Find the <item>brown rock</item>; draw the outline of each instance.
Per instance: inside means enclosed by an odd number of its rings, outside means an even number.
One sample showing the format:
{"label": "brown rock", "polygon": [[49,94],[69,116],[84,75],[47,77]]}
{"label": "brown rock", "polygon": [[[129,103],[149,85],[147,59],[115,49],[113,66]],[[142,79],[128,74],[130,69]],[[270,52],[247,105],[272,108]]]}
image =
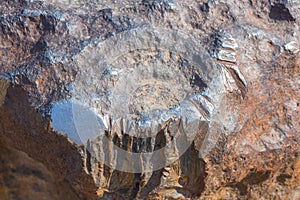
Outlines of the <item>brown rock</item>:
{"label": "brown rock", "polygon": [[[300,81],[299,30],[300,1],[251,0],[247,1],[231,0],[180,1],[176,0],[128,0],[84,1],[46,0],[42,1],[16,0],[2,0],[0,6],[0,106],[0,142],[0,199],[67,199],[163,199],[300,199],[299,143],[300,137]],[[194,141],[187,151],[176,160],[180,143],[161,156],[161,160],[175,160],[177,161],[153,172],[132,173],[115,170],[112,165],[125,161],[118,157],[109,157],[111,166],[105,166],[103,161],[96,160],[85,147],[73,142],[70,134],[60,130],[74,131],[74,120],[65,124],[69,116],[65,107],[59,111],[60,133],[52,130],[56,106],[79,99],[83,100],[103,118],[101,131],[110,136],[109,146],[102,145],[101,139],[90,141],[90,149],[100,157],[105,153],[114,155],[111,146],[115,145],[127,151],[138,153],[163,148],[175,135],[173,131],[180,134],[182,130],[175,126],[180,120],[174,120],[185,102],[199,114],[198,119],[205,121],[195,128],[188,120],[196,115],[186,115],[185,130],[191,131],[185,137],[195,134]],[[151,126],[151,131],[157,133],[155,139],[133,137],[129,134],[132,124],[158,108],[158,122]],[[199,94],[198,98],[185,98],[191,94]],[[125,115],[115,119],[116,113]],[[69,134],[68,138],[60,134]]]}
{"label": "brown rock", "polygon": [[1,78],[0,79],[0,106],[3,104],[6,94],[8,86],[9,86],[9,81],[7,79]]}

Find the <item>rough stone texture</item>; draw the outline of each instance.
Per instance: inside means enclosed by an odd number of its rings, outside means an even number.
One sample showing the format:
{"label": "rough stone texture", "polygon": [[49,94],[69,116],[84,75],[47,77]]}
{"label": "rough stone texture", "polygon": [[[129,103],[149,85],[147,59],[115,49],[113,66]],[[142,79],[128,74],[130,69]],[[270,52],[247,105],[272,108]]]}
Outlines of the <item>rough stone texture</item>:
{"label": "rough stone texture", "polygon": [[[0,109],[0,124],[1,128],[0,132],[1,150],[1,155],[5,161],[11,157],[6,155],[5,151],[10,151],[17,156],[16,161],[12,160],[10,164],[4,161],[1,165],[6,171],[0,171],[6,177],[11,177],[5,173],[12,167],[17,167],[21,168],[19,172],[11,171],[16,174],[11,178],[12,183],[16,182],[24,176],[27,177],[36,168],[41,168],[42,172],[46,171],[44,182],[37,182],[35,185],[43,187],[50,186],[54,193],[50,195],[51,191],[44,190],[38,191],[32,190],[34,196],[22,197],[22,194],[30,195],[30,190],[24,193],[21,189],[24,186],[18,186],[10,185],[4,181],[0,186],[4,191],[0,195],[4,194],[5,199],[7,194],[9,199],[33,199],[38,197],[43,198],[44,195],[48,199],[60,199],[64,198],[77,199],[96,199],[96,188],[91,177],[84,172],[82,158],[80,154],[81,150],[69,143],[65,137],[57,134],[49,129],[48,122],[44,120],[38,112],[30,106],[26,92],[19,86],[10,86],[7,91],[5,102]],[[26,171],[26,163],[34,162],[28,168]],[[30,176],[24,183],[30,183]],[[21,153],[16,153],[14,149],[21,151]],[[62,186],[62,193],[58,191]],[[17,154],[21,154],[19,159]],[[25,164],[22,164],[23,160],[23,156]],[[8,148],[13,150],[4,150]],[[24,172],[22,166],[24,166]],[[12,159],[15,157],[11,156]]]}
{"label": "rough stone texture", "polygon": [[[189,199],[300,199],[299,115],[300,83],[299,29],[300,3],[295,0],[284,1],[238,0],[175,1],[167,0],[119,1],[62,1],[50,0],[40,1],[18,0],[13,1],[1,0],[0,9],[0,105],[10,83],[4,103],[0,109],[0,130],[1,148],[1,160],[0,193],[4,199],[28,199],[24,190],[32,191],[40,188],[38,195],[54,199],[70,197],[74,199],[132,199],[136,197],[143,199]],[[168,110],[179,105],[185,98],[179,95],[182,88],[204,95],[209,90],[208,96],[213,97],[214,114],[195,131],[196,136],[193,144],[176,162],[152,173],[137,174],[116,171],[93,158],[85,148],[74,143],[50,128],[51,109],[69,100],[80,99],[90,107],[103,109],[105,114],[126,119],[137,118],[155,108]],[[122,92],[128,94],[131,90],[124,90],[124,84],[138,73],[152,72],[156,65],[160,67],[156,76],[168,75],[158,84],[153,84],[153,77],[143,76],[143,80],[134,80],[142,85],[146,79],[151,81],[150,87],[139,87],[130,102],[132,109],[129,116],[118,95]],[[107,127],[113,141],[119,145],[121,129],[116,119],[116,126]],[[158,149],[166,144],[166,137],[162,130],[154,141]],[[29,175],[26,166],[32,171],[41,170],[44,178]],[[25,187],[15,184],[20,179],[32,186]],[[156,95],[147,95],[147,90],[155,88]],[[16,154],[16,160],[10,160],[6,153]],[[10,182],[5,181],[9,175],[15,178]],[[123,147],[130,151],[140,151],[131,149],[130,145]],[[153,103],[142,107],[147,100]],[[137,72],[126,74],[137,69],[132,66],[138,66]],[[62,187],[65,193],[56,192]],[[116,77],[126,77],[123,82]],[[207,116],[202,108],[201,116]],[[134,145],[140,143],[131,138]],[[202,100],[196,105],[204,105]],[[96,142],[90,146],[101,144]]]}
{"label": "rough stone texture", "polygon": [[13,149],[7,148],[1,144],[0,149],[1,154],[0,157],[1,164],[0,169],[1,170],[0,179],[1,184],[0,191],[0,198],[4,200],[16,199],[33,200],[37,198],[46,200],[47,199],[51,200],[58,199],[69,199],[71,200],[76,199],[80,199],[72,189],[72,188],[68,182],[62,179],[58,179],[49,171],[45,165],[36,161],[29,157],[26,153],[18,151]]}
{"label": "rough stone texture", "polygon": [[9,81],[7,79],[1,78],[0,79],[0,106],[3,104],[6,94],[8,86],[9,86]]}

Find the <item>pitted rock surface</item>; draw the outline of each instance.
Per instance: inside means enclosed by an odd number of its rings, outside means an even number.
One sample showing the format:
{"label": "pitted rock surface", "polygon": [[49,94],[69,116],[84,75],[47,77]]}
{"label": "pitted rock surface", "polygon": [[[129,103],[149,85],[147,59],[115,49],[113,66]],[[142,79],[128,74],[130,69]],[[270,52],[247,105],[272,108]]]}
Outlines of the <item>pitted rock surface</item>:
{"label": "pitted rock surface", "polygon": [[[296,0],[283,1],[193,0],[182,1],[174,0],[108,0],[104,1],[62,0],[17,0],[13,1],[3,0],[0,5],[0,152],[4,163],[0,178],[0,199],[31,199],[30,193],[36,194],[35,198],[54,199],[68,198],[81,199],[299,199],[299,147],[300,131],[299,116],[300,82],[299,31],[300,3]],[[161,166],[154,171],[155,163],[147,155],[157,155]],[[142,157],[125,157],[114,153],[116,150]],[[141,163],[136,166],[128,165],[135,159]],[[4,154],[16,155],[15,161]],[[17,184],[20,180],[28,186]],[[58,192],[59,188],[63,188],[63,193]]]}

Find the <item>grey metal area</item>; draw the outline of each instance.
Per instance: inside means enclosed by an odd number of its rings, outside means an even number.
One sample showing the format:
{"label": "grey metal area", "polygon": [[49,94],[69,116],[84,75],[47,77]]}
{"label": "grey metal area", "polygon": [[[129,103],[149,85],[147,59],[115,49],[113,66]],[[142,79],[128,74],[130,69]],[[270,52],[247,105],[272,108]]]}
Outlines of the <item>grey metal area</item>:
{"label": "grey metal area", "polygon": [[[53,107],[52,119],[52,126],[68,135],[74,141],[85,145],[88,152],[100,162],[116,170],[134,173],[142,173],[154,171],[162,168],[177,160],[190,146],[204,124],[222,127],[221,122],[215,121],[215,110],[219,106],[225,91],[220,65],[213,61],[203,48],[187,35],[178,31],[170,31],[148,27],[140,27],[132,30],[123,32],[104,41],[96,41],[84,49],[74,60],[79,70],[75,80],[72,85],[72,98],[66,103],[59,103]],[[64,109],[64,105],[72,107],[72,112],[66,112],[70,117],[59,115],[65,119],[70,118],[73,122],[75,130],[60,130],[60,118],[54,113]],[[208,142],[205,146],[211,148],[213,144],[208,135],[216,132],[210,133],[209,129],[205,134],[203,143]],[[80,143],[77,137],[81,138]]]}

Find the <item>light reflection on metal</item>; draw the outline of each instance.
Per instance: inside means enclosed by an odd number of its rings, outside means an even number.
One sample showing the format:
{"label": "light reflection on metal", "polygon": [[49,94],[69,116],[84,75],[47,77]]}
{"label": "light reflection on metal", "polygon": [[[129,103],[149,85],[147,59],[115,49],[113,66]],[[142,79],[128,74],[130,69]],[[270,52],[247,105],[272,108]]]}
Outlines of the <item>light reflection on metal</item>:
{"label": "light reflection on metal", "polygon": [[[86,47],[76,58],[76,63],[80,69],[73,85],[72,98],[67,102],[54,105],[52,117],[52,126],[59,131],[60,117],[59,112],[64,106],[71,107],[71,113],[74,126],[69,137],[79,138],[91,155],[99,161],[116,170],[135,173],[149,172],[160,169],[170,164],[178,159],[192,143],[199,130],[205,122],[209,127],[214,115],[215,107],[219,106],[219,98],[225,91],[220,66],[212,61],[207,53],[187,36],[177,31],[167,31],[144,27],[121,33],[104,41]],[[159,134],[163,134],[166,144],[158,148],[156,141]],[[140,144],[126,144],[125,136],[135,137]],[[118,140],[119,144],[113,142],[114,137]]]}

